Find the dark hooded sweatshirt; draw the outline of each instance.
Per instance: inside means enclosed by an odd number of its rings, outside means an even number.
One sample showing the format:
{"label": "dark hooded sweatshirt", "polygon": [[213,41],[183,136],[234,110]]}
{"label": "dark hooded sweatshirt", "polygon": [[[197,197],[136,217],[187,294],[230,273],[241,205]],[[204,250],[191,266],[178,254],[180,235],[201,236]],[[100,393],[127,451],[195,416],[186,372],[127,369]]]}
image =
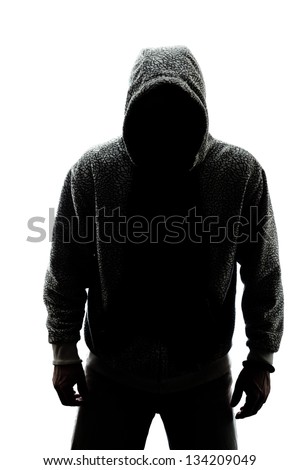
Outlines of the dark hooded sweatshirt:
{"label": "dark hooded sweatshirt", "polygon": [[[50,259],[44,286],[44,300],[48,313],[47,324],[50,343],[58,347],[77,344],[84,319],[84,336],[96,368],[113,377],[151,389],[165,389],[179,382],[181,387],[193,383],[193,378],[203,381],[223,373],[228,367],[227,355],[231,347],[234,328],[237,263],[244,286],[242,305],[250,354],[266,361],[279,349],[283,328],[283,296],[276,229],[265,173],[258,161],[244,149],[217,140],[209,134],[204,82],[199,66],[188,48],[177,46],[142,49],[133,67],[126,102],[122,136],[89,150],[72,167],[65,178],[54,226]],[[65,355],[66,363],[76,360]]]}

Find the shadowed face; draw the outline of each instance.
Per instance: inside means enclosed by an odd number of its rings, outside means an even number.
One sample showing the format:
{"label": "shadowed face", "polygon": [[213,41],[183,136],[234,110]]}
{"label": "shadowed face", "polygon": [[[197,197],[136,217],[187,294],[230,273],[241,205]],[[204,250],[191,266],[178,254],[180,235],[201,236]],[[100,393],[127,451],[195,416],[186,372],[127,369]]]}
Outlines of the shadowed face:
{"label": "shadowed face", "polygon": [[186,92],[176,85],[160,84],[145,93],[133,103],[129,110],[124,128],[124,136],[128,150],[133,160],[138,166],[155,168],[159,170],[173,169],[186,170],[192,167],[196,154],[199,150],[206,130],[206,120],[204,112],[199,104],[190,97]]}

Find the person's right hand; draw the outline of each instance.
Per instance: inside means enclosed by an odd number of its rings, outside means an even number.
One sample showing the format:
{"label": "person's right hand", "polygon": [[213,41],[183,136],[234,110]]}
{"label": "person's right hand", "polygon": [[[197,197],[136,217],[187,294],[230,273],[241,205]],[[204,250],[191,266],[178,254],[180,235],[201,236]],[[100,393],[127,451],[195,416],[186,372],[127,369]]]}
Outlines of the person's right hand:
{"label": "person's right hand", "polygon": [[[77,364],[61,365],[55,365],[53,375],[52,381],[55,389],[59,397],[62,404],[66,406],[80,406],[87,399],[88,395],[88,390],[85,377],[84,371],[81,363],[75,363]],[[73,387],[77,384],[78,393],[75,392]]]}

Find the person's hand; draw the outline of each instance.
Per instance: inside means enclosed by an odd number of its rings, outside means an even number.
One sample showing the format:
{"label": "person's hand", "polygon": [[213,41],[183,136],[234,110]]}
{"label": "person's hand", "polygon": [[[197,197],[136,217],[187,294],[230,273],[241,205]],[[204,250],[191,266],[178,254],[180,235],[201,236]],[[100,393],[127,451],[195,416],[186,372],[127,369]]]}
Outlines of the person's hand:
{"label": "person's hand", "polygon": [[[62,404],[66,406],[79,406],[87,399],[88,391],[84,371],[81,363],[75,363],[77,364],[63,365],[55,365],[53,375],[52,381],[55,389],[59,397]],[[73,388],[76,384],[78,392],[77,394]]]}
{"label": "person's hand", "polygon": [[271,365],[268,371],[268,367],[256,362],[245,361],[243,364],[244,366],[237,379],[231,401],[231,406],[234,407],[240,402],[244,391],[246,395],[246,400],[244,406],[241,407],[239,412],[236,414],[236,418],[240,419],[254,415],[257,413],[266,401],[270,391],[270,372],[274,371],[274,369]]}

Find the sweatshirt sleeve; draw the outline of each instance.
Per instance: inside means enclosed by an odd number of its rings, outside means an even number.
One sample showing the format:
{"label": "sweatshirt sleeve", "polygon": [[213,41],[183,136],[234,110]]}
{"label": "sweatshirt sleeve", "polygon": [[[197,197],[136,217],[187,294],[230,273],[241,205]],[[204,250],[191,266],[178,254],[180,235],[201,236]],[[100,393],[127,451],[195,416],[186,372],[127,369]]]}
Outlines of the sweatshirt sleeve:
{"label": "sweatshirt sleeve", "polygon": [[65,179],[61,193],[58,208],[53,227],[50,260],[46,273],[44,285],[43,298],[48,314],[46,324],[48,331],[49,344],[76,343],[80,338],[80,331],[83,321],[87,296],[86,290],[89,286],[89,282],[95,257],[93,246],[93,218],[87,216],[92,213],[88,199],[88,190],[91,180],[86,186],[86,173],[82,174],[76,170],[76,164],[69,171]]}
{"label": "sweatshirt sleeve", "polygon": [[245,322],[245,328],[247,339],[247,345],[250,350],[248,358],[260,358],[268,363],[273,363],[273,353],[278,351],[283,331],[283,316],[284,302],[277,234],[273,211],[264,170],[258,165],[255,171],[249,180],[242,213],[243,236],[238,244],[237,255],[237,260],[240,265],[240,276],[244,286],[242,298],[242,310]]}

